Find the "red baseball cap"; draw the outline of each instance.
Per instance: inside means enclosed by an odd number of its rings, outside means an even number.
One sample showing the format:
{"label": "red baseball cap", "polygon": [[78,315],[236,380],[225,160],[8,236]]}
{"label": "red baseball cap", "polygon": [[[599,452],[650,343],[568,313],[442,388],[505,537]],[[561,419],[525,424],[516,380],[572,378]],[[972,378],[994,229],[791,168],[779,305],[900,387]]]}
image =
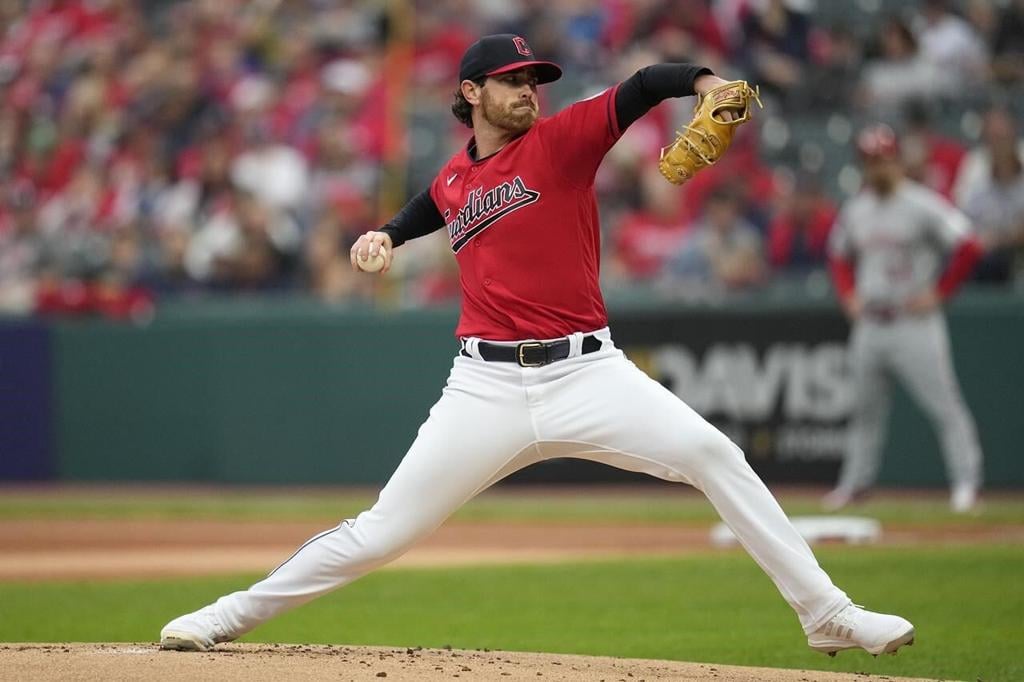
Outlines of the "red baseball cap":
{"label": "red baseball cap", "polygon": [[879,123],[864,128],[858,135],[856,144],[859,152],[863,157],[876,158],[882,157],[889,158],[899,156],[899,142],[895,132],[889,125]]}
{"label": "red baseball cap", "polygon": [[535,67],[539,85],[558,80],[562,74],[561,68],[553,62],[536,60],[532,50],[523,38],[514,34],[496,34],[483,37],[468,48],[462,57],[459,76],[460,82],[466,80],[479,80],[487,76],[491,76],[527,67]]}

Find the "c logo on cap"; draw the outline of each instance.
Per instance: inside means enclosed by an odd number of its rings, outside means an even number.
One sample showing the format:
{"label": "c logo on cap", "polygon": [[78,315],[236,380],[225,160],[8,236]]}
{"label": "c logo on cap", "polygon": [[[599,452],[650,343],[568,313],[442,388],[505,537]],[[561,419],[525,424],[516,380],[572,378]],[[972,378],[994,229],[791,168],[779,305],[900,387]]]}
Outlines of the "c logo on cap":
{"label": "c logo on cap", "polygon": [[515,36],[513,40],[517,50],[521,55],[529,57],[532,56],[532,52],[525,40],[521,37]]}

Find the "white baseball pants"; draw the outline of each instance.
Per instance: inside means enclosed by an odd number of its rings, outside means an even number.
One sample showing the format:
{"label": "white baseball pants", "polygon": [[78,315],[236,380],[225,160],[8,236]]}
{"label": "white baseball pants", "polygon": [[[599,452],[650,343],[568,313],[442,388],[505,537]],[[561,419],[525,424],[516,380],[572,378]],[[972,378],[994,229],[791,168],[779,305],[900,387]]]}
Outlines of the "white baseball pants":
{"label": "white baseball pants", "polygon": [[411,447],[372,508],[310,539],[266,578],[248,589],[219,598],[214,608],[227,633],[236,637],[281,613],[349,583],[396,558],[433,531],[460,506],[502,478],[533,463],[556,457],[577,457],[688,484],[701,490],[795,611],[806,633],[814,631],[850,601],[831,581],[766,487],[752,471],[739,448],[669,391],[639,370],[613,345],[607,328],[594,333],[604,342],[600,351],[581,356],[582,334],[572,334],[570,357],[543,367],[526,368],[510,363],[486,362],[480,359],[476,339],[467,339],[466,349],[472,357],[456,357],[446,386]]}

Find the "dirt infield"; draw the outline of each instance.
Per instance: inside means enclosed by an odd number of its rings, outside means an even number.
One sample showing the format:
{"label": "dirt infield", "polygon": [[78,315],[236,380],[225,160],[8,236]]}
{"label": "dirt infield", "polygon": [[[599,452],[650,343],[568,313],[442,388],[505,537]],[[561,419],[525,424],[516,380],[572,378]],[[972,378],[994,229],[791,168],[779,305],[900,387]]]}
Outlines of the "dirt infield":
{"label": "dirt infield", "polygon": [[[291,554],[302,541],[325,528],[324,522],[261,522],[197,520],[34,520],[0,522],[0,580],[38,580],[141,578],[172,576],[195,576],[267,571]],[[614,557],[674,555],[712,550],[706,525],[504,522],[450,522],[395,563],[394,567],[543,563]],[[895,544],[1024,542],[1024,528],[1017,526],[998,526],[981,529],[930,527],[886,528],[885,542]]]}
{"label": "dirt infield", "polygon": [[629,682],[711,680],[718,682],[865,682],[879,680],[895,682],[912,679],[883,676],[745,667],[652,660],[493,651],[472,651],[314,645],[231,644],[210,653],[164,652],[151,644],[0,644],[0,680],[183,680],[214,679],[221,682],[261,679],[287,680],[300,679],[435,681],[459,678],[473,681],[542,680]]}
{"label": "dirt infield", "polygon": [[[33,520],[0,522],[0,580],[42,580],[214,575],[268,570],[290,555],[301,542],[325,528],[314,522],[138,521],[112,520],[72,521]],[[706,527],[551,523],[449,523],[392,565],[397,567],[537,563],[620,556],[671,554],[708,546]]]}

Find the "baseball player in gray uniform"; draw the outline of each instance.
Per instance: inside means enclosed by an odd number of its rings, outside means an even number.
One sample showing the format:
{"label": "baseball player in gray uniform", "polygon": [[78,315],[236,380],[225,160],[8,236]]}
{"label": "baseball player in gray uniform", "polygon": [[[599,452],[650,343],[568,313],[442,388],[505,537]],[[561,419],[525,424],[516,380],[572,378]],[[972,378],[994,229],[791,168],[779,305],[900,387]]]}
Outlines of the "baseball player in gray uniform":
{"label": "baseball player in gray uniform", "polygon": [[938,194],[904,177],[896,134],[887,125],[874,125],[863,130],[856,141],[864,170],[865,188],[843,206],[830,237],[830,268],[838,295],[853,326],[850,342],[850,360],[856,396],[846,455],[837,487],[823,499],[824,508],[836,511],[866,494],[876,480],[890,406],[890,379],[898,378],[936,426],[952,489],[951,508],[958,513],[974,509],[981,481],[982,456],[974,422],[965,404],[954,371],[947,328],[941,307],[973,269],[982,252],[979,242],[970,235],[968,218]]}

